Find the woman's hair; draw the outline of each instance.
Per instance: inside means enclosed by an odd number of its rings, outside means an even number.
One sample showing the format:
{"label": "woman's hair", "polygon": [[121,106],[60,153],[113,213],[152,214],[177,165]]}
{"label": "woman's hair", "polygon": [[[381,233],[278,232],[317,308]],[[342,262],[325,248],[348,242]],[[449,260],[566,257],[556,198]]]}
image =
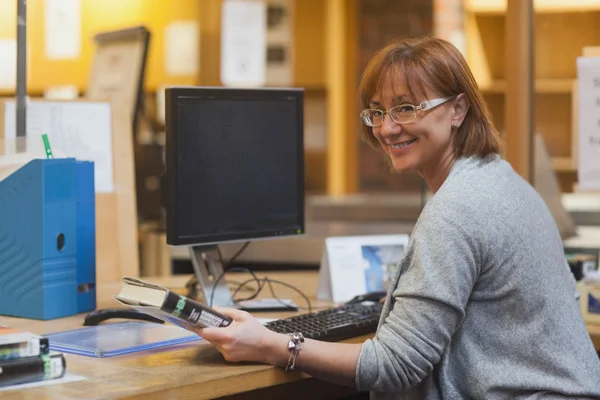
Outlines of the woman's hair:
{"label": "woman's hair", "polygon": [[[453,144],[455,157],[476,155],[481,156],[500,152],[501,139],[492,122],[491,117],[473,76],[465,60],[456,47],[444,40],[432,37],[424,37],[404,40],[389,45],[378,52],[369,62],[364,71],[359,89],[361,108],[368,108],[374,95],[381,92],[383,82],[386,76],[400,79],[406,87],[411,97],[419,103],[426,99],[426,89],[442,97],[454,96],[464,93],[471,104],[462,124],[453,135]],[[371,127],[362,124],[362,135],[364,140],[375,148],[380,149],[378,141],[374,136]]]}

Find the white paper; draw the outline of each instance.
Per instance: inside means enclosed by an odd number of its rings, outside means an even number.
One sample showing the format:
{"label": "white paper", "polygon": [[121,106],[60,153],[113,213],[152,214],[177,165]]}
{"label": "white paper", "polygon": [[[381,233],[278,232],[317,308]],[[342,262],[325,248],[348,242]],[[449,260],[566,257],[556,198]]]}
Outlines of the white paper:
{"label": "white paper", "polygon": [[45,8],[45,34],[44,36],[46,57],[51,60],[70,59],[75,59],[79,57],[81,52],[81,0],[45,0],[44,10]]}
{"label": "white paper", "polygon": [[[373,235],[367,236],[328,237],[325,242],[325,261],[321,266],[321,274],[329,276],[320,277],[318,293],[318,300],[331,300],[335,302],[346,302],[358,295],[378,291],[387,291],[390,286],[394,286],[398,263],[402,260],[409,239],[409,235]],[[326,297],[326,286],[330,286],[331,298]]]}
{"label": "white paper", "polygon": [[578,166],[578,182],[580,190],[600,190],[600,57],[580,57],[577,59],[578,77],[578,141],[579,145]]}
{"label": "white paper", "polygon": [[5,89],[13,89],[16,87],[17,67],[16,63],[17,57],[17,50],[16,39],[0,39],[0,88]]}
{"label": "white paper", "polygon": [[224,86],[252,87],[264,85],[266,80],[266,7],[263,1],[225,0],[222,6],[221,55],[221,79]]}
{"label": "white paper", "polygon": [[165,40],[164,65],[165,71],[168,75],[181,76],[197,75],[199,72],[199,58],[200,34],[198,22],[192,21],[176,21],[169,24],[165,29]]}
{"label": "white paper", "polygon": [[18,390],[19,391],[31,388],[46,386],[61,384],[86,380],[86,378],[77,375],[71,374],[67,372],[62,378],[57,379],[45,380],[37,382],[28,383],[4,387],[0,387],[0,391]]}
{"label": "white paper", "polygon": [[[38,148],[41,144],[41,135],[47,134],[53,151],[84,161],[94,161],[94,166],[95,189],[97,193],[105,193],[114,191],[111,115],[110,104],[103,102],[58,102],[34,101],[27,104],[27,147]],[[14,101],[6,101],[5,106],[5,138],[15,138],[15,109],[16,105]]]}

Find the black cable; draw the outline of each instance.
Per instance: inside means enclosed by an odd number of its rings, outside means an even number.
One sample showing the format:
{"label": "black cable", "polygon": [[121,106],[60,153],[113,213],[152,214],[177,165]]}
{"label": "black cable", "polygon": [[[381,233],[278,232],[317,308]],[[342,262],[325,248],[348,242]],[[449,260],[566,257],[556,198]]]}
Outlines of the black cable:
{"label": "black cable", "polygon": [[[307,308],[296,306],[300,309],[307,309],[310,315],[313,309],[310,300],[301,290],[294,286],[277,280],[273,280],[265,277],[261,280],[257,276],[252,270],[245,268],[240,268],[236,267],[230,268],[229,267],[249,245],[251,241],[246,241],[229,260],[225,263],[219,247],[217,245],[217,251],[219,260],[223,267],[223,272],[213,282],[213,286],[208,304],[211,308],[213,304],[215,290],[219,283],[224,277],[227,272],[232,272],[237,271],[242,272],[246,272],[252,275],[252,279],[247,280],[239,284],[233,293],[232,298],[250,282],[257,282],[257,287],[253,294],[243,299],[234,300],[235,303],[254,299],[260,294],[265,284],[267,284],[274,299],[284,306],[290,306],[280,299],[276,294],[272,284],[276,283],[289,288],[295,291],[303,297],[307,304]],[[195,274],[186,286],[196,292],[197,281]],[[321,307],[325,309],[330,307]],[[190,288],[190,284],[194,285]]]}
{"label": "black cable", "polygon": [[223,278],[227,272],[231,272],[235,271],[246,272],[250,273],[252,276],[254,281],[256,281],[260,288],[260,281],[254,272],[246,268],[239,268],[235,267],[224,271],[220,275],[217,279],[213,281],[213,287],[211,291],[210,302],[209,300],[208,306],[211,307],[213,303],[215,290],[218,284]]}
{"label": "black cable", "polygon": [[[288,305],[286,303],[281,300],[277,297],[273,288],[272,283],[276,283],[289,288],[295,291],[301,295],[306,301],[307,303],[308,313],[311,314],[312,312],[312,308],[311,303],[308,297],[300,290],[294,286],[277,280],[272,280],[268,278],[265,278],[266,282],[267,282],[270,289],[270,291],[273,297],[274,298],[280,303],[284,305]],[[302,307],[297,307],[300,308]]]}
{"label": "black cable", "polygon": [[254,279],[247,280],[239,284],[232,295],[232,299],[233,298],[235,303],[242,301],[246,301],[251,300],[257,297],[263,289],[265,282],[265,278],[262,278],[259,285],[255,290],[253,294],[248,297],[241,299],[239,299],[235,300],[235,298],[236,294],[240,291],[249,283],[255,281]]}
{"label": "black cable", "polygon": [[255,281],[254,279],[250,279],[243,282],[237,287],[232,295],[234,299],[234,303],[238,303],[244,301],[251,300],[257,296],[263,289],[266,283],[269,287],[272,297],[282,305],[289,306],[289,305],[280,299],[275,292],[272,284],[275,283],[289,288],[297,292],[303,297],[307,304],[307,307],[295,306],[299,309],[304,310],[308,310],[308,313],[311,313],[315,310],[329,309],[333,307],[331,305],[320,307],[313,307],[309,299],[301,290],[294,286],[290,284],[276,280],[271,279],[267,277],[264,277],[260,279],[262,283],[258,289],[252,296],[245,298],[239,299],[235,299],[235,295],[245,286],[249,283]]}
{"label": "black cable", "polygon": [[248,246],[250,243],[250,241],[246,241],[234,255],[229,259],[227,263],[224,262],[224,259],[221,252],[219,247],[217,245],[217,251],[219,256],[220,262],[221,262],[223,266],[223,270],[226,271],[231,264],[235,261]]}

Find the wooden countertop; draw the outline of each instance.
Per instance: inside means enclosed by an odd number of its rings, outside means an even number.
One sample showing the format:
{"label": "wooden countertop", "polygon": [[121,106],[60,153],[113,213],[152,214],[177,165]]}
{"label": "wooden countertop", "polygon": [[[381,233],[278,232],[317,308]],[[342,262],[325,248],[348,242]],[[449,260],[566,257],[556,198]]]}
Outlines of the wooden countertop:
{"label": "wooden countertop", "polygon": [[[310,398],[330,398],[335,395],[352,394],[353,390],[322,382],[301,373],[287,373],[278,368],[250,363],[240,364],[227,363],[210,343],[200,342],[193,343],[155,350],[138,352],[127,355],[100,359],[66,354],[68,373],[86,377],[83,381],[34,388],[23,391],[2,391],[0,395],[3,399],[79,399],[99,398],[156,399],[202,399],[232,396],[237,399],[248,398],[277,398],[296,399],[310,394]],[[4,317],[0,317],[0,324],[41,334],[81,328],[85,313],[75,316],[49,321],[41,321]],[[269,277],[294,285],[305,292],[316,307],[330,305],[315,300],[318,274],[314,272],[269,272]],[[120,306],[112,297],[120,290],[121,284],[117,282],[98,286],[98,309]],[[147,280],[180,292],[189,276],[148,279]],[[277,297],[294,299],[299,306],[305,307],[305,301],[293,291],[282,286],[276,286]],[[588,329],[596,347],[600,349],[600,325],[588,324]],[[244,274],[230,273],[232,281],[242,281],[246,279]],[[258,317],[284,317],[290,314],[261,313]],[[365,336],[352,340],[356,342],[364,341]],[[264,296],[270,296],[267,290]]]}
{"label": "wooden countertop", "polygon": [[[172,398],[185,399],[205,399],[233,395],[301,380],[313,380],[306,386],[318,391],[320,383],[315,384],[314,379],[302,373],[287,373],[280,369],[271,366],[247,363],[243,364],[227,363],[210,343],[200,341],[194,343],[106,358],[95,358],[66,354],[68,373],[86,377],[83,381],[33,388],[22,391],[2,391],[0,395],[3,399],[80,399],[97,398],[158,399]],[[40,334],[58,332],[82,327],[84,314],[49,321],[42,321],[4,317],[0,317],[0,324]],[[329,304],[315,300],[317,281],[317,272],[280,272],[269,273],[269,277],[297,286],[310,297],[314,306],[325,306]],[[121,284],[117,282],[98,286],[98,308],[120,307],[112,297],[119,292]],[[181,292],[189,275],[147,280]],[[299,306],[304,307],[306,302],[293,291],[282,286],[276,286],[277,297],[293,298]],[[258,313],[257,316],[266,318],[283,317],[292,314]],[[323,390],[330,391],[351,390],[323,383]],[[248,278],[242,274],[232,275],[231,280],[242,281]],[[264,295],[269,296],[268,289]],[[366,338],[354,339],[360,341]]]}

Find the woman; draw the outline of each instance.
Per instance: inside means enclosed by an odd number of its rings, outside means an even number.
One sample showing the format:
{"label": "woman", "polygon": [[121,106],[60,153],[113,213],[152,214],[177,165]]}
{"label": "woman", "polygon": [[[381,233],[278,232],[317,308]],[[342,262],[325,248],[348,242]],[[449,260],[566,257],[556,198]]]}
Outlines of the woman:
{"label": "woman", "polygon": [[[295,368],[319,378],[373,392],[373,398],[480,398],[600,398],[600,364],[580,314],[573,277],[567,267],[559,232],[547,207],[536,191],[499,157],[500,140],[473,77],[460,53],[450,44],[434,37],[402,41],[382,49],[367,65],[360,87],[365,140],[385,153],[397,171],[417,170],[434,193],[420,216],[385,303],[378,331],[373,339],[361,344],[326,343],[307,339],[296,358]],[[270,332],[248,314],[237,310],[220,309],[236,321],[227,328],[207,328],[198,333],[213,344],[229,361],[257,361],[285,367],[288,361],[290,336]]]}

